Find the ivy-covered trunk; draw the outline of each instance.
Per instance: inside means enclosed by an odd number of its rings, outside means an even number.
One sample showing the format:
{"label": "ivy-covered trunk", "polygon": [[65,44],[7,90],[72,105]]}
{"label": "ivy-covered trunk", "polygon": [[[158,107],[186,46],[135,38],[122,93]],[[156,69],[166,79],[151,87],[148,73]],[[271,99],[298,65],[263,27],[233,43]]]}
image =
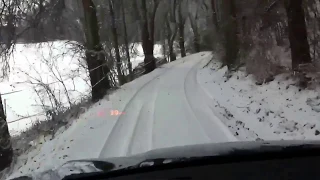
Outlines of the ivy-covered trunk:
{"label": "ivy-covered trunk", "polygon": [[106,58],[100,41],[99,30],[98,22],[96,14],[96,8],[92,0],[82,0],[84,11],[84,25],[86,41],[85,45],[86,49],[86,61],[88,66],[91,85],[92,91],[92,99],[94,102],[102,99],[107,92],[110,88],[110,83],[108,73],[109,75],[110,70],[107,64]]}

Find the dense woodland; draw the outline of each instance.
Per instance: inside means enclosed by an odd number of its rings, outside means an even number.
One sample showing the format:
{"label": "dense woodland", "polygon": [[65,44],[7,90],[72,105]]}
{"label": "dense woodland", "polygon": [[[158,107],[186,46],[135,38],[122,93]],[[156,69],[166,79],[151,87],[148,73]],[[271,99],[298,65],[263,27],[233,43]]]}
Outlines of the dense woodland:
{"label": "dense woodland", "polygon": [[[154,57],[154,44],[161,44],[165,55],[165,62],[170,62],[176,60],[178,55],[183,57],[190,53],[194,53],[202,51],[212,51],[217,59],[221,60],[223,66],[227,66],[230,74],[241,67],[245,67],[247,72],[254,75],[258,85],[272,80],[275,75],[286,72],[291,72],[296,77],[301,79],[301,86],[313,80],[307,77],[306,72],[317,72],[320,49],[318,41],[319,40],[320,20],[319,15],[320,1],[315,0],[172,0],[14,0],[2,0],[0,4],[0,51],[2,59],[1,65],[3,78],[8,77],[10,64],[7,60],[17,43],[35,43],[59,40],[63,40],[69,45],[73,45],[75,52],[83,52],[83,57],[88,73],[92,89],[91,94],[91,102],[97,102],[111,89],[133,80],[136,76],[130,60],[130,44],[138,42],[142,43],[144,55],[143,73],[147,74],[153,71],[157,67],[159,59]],[[7,167],[12,161],[14,155],[2,102],[0,108],[0,171]]]}

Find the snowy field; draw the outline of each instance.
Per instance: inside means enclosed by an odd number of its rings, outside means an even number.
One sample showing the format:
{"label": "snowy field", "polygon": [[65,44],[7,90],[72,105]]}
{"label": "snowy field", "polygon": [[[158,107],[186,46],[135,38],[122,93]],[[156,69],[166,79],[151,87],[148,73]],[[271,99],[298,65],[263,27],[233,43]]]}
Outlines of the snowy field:
{"label": "snowy field", "polygon": [[[251,141],[291,139],[306,140],[319,140],[320,121],[320,114],[318,110],[320,102],[317,91],[302,90],[292,85],[293,81],[285,75],[277,76],[275,80],[266,85],[256,86],[251,75],[247,76],[243,71],[236,72],[228,81],[224,76],[227,68],[219,68],[220,65],[215,58],[208,66],[204,67],[213,56],[208,52],[202,52],[178,60],[172,63],[166,64],[147,75],[141,77],[123,86],[106,99],[101,100],[74,121],[70,128],[65,131],[59,132],[54,140],[44,139],[39,139],[38,145],[28,153],[22,155],[18,158],[11,177],[38,172],[57,167],[70,160],[127,156],[159,148],[197,144],[237,141]],[[111,110],[118,110],[118,115],[111,114]]]}
{"label": "snowy field", "polygon": [[[45,116],[41,107],[40,100],[34,90],[37,87],[39,87],[39,80],[50,85],[54,91],[55,94],[63,104],[63,105],[68,106],[68,102],[64,92],[64,88],[59,81],[62,80],[66,86],[66,88],[69,92],[72,103],[77,102],[81,96],[88,95],[90,91],[90,88],[86,71],[81,67],[84,63],[81,59],[80,54],[76,54],[71,50],[71,46],[62,41],[57,41],[39,44],[17,44],[13,55],[10,60],[10,70],[9,78],[0,83],[2,98],[6,105],[7,119],[9,123],[9,129],[11,134],[14,135],[24,130],[29,127],[38,120],[44,120]],[[143,61],[144,57],[141,44],[134,44],[135,53],[131,54],[133,68]],[[162,56],[160,45],[155,45],[155,56],[158,57]],[[50,103],[46,101],[46,105],[50,105]]]}

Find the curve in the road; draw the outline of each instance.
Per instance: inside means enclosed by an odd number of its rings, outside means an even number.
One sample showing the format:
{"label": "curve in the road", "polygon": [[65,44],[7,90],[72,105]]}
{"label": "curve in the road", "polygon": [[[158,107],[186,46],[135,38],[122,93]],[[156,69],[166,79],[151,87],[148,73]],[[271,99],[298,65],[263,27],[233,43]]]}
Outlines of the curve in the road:
{"label": "curve in the road", "polygon": [[[203,64],[207,64],[206,60],[209,60],[211,56],[209,56],[204,58],[196,65],[190,70],[186,77],[186,85],[185,89],[187,90],[186,96],[188,99],[194,111],[198,118],[197,120],[201,123],[207,133],[212,141],[213,142],[221,142],[238,141],[238,140],[221,120],[220,118],[216,116],[211,107],[213,103],[212,98],[210,94],[208,95],[207,89],[206,92],[198,81],[197,76],[198,70],[203,67]],[[195,93],[198,96],[194,96]]]}
{"label": "curve in the road", "polygon": [[[192,104],[197,101],[195,101],[191,103],[190,99],[193,95],[193,99],[195,97],[197,100],[197,92],[195,90],[197,84],[192,81],[195,76],[193,74],[195,67],[197,68],[199,63],[206,59],[208,55],[199,60],[197,60],[198,62],[190,68],[184,79],[184,88],[183,86],[184,92],[184,96],[189,108],[193,114],[194,118],[194,122],[195,121],[202,127],[203,131],[207,136],[208,139],[212,139],[209,134],[208,131],[200,121],[197,116],[197,114],[194,107],[195,107],[195,104]],[[189,93],[189,95],[187,95],[187,91],[189,92],[190,90],[191,89],[194,90]],[[187,84],[191,84],[191,86],[187,87]]]}
{"label": "curve in the road", "polygon": [[163,67],[168,69],[156,76],[139,88],[124,107],[124,113],[116,121],[100,153],[100,157],[114,157],[131,155],[159,148],[177,146],[215,142],[233,141],[232,135],[218,118],[212,112],[208,106],[208,102],[209,98],[199,85],[196,77],[199,64],[209,57],[210,53],[202,53],[202,57],[198,54],[192,55],[169,64]]}

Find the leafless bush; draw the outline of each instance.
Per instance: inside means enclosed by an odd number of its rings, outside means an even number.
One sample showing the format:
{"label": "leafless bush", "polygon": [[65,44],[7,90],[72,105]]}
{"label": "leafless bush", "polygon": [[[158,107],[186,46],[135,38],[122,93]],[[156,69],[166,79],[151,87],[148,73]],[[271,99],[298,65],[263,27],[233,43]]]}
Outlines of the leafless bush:
{"label": "leafless bush", "polygon": [[297,70],[293,72],[292,76],[296,81],[297,82],[296,85],[301,88],[303,89],[307,88],[312,89],[316,89],[319,87],[320,83],[320,74],[319,67],[320,69],[320,65],[317,61],[315,62],[304,64],[300,64]]}
{"label": "leafless bush", "polygon": [[[284,61],[290,58],[290,53],[284,50],[289,49],[289,44],[286,33],[286,28],[287,28],[285,16],[285,11],[280,1],[258,1],[246,0],[238,4],[241,10],[238,14],[238,25],[240,41],[240,50],[239,57],[241,62],[246,64],[247,72],[254,75],[259,85],[260,84],[272,80],[274,76],[285,71],[286,69],[292,66]],[[251,8],[245,7],[249,4]]]}
{"label": "leafless bush", "polygon": [[63,127],[65,129],[69,127],[73,121],[73,120],[78,118],[87,109],[91,106],[91,102],[89,97],[83,97],[78,103],[74,104],[70,107],[64,109],[60,111],[56,112],[49,114],[51,113],[42,112],[46,115],[46,119],[37,121],[33,123],[31,127],[24,131],[20,134],[12,137],[12,145],[16,156],[18,156],[25,152],[26,152],[32,148],[32,142],[37,140],[41,135],[50,137],[48,138],[53,140],[54,135],[59,129]]}
{"label": "leafless bush", "polygon": [[[30,86],[38,97],[36,105],[40,107],[38,111],[41,116],[31,127],[18,136],[13,137],[13,146],[17,156],[31,148],[30,142],[36,140],[41,136],[50,136],[51,140],[60,128],[64,127],[67,128],[72,123],[72,119],[78,118],[91,104],[90,91],[86,92],[80,92],[76,90],[75,83],[75,78],[84,78],[83,81],[88,82],[86,73],[87,71],[86,65],[81,61],[77,62],[78,59],[81,59],[82,52],[81,47],[78,43],[67,42],[67,44],[61,43],[63,47],[55,47],[52,42],[39,44],[37,45],[40,46],[44,46],[44,51],[39,47],[37,48],[40,58],[37,58],[37,64],[30,62],[27,58],[26,60],[29,64],[29,69],[20,69],[20,73],[24,74],[26,79],[21,79],[20,84],[26,84]],[[78,56],[81,58],[74,58],[75,60],[73,68],[68,63],[68,71],[64,70],[65,65],[58,64],[66,57],[71,55],[70,50],[75,52],[74,56]],[[46,70],[47,74],[47,78],[43,77],[42,70]],[[64,49],[66,51],[59,51],[60,48]],[[35,45],[31,45],[32,48]]]}
{"label": "leafless bush", "polygon": [[[291,69],[291,59],[290,48],[288,40],[287,23],[285,17],[285,12],[281,1],[271,1],[269,2],[265,1],[266,6],[262,5],[262,7],[269,7],[265,10],[257,8],[254,12],[249,12],[245,19],[245,23],[242,18],[239,22],[242,26],[241,34],[245,43],[250,46],[247,52],[249,52],[249,58],[242,58],[246,60],[247,68],[248,72],[254,74],[258,81],[263,81],[270,76],[273,76]],[[310,53],[313,63],[301,65],[298,70],[293,73],[293,77],[298,80],[298,86],[304,88],[318,84],[319,80],[319,59],[320,49],[319,42],[320,26],[319,1],[313,0],[306,0],[304,4],[309,44],[310,46]],[[247,33],[250,36],[242,36],[247,34],[244,30],[249,30]]]}
{"label": "leafless bush", "polygon": [[319,61],[320,49],[319,39],[320,31],[320,16],[319,1],[315,0],[306,0],[304,4],[305,11],[306,21],[308,36],[309,43],[310,47],[310,54],[313,61]]}
{"label": "leafless bush", "polygon": [[273,59],[272,55],[265,51],[260,49],[254,49],[248,57],[246,61],[246,69],[249,74],[253,74],[257,82],[257,84],[260,84],[268,82],[273,80],[275,76],[281,73],[284,73],[286,69],[280,66],[277,62],[273,62],[272,59]]}

